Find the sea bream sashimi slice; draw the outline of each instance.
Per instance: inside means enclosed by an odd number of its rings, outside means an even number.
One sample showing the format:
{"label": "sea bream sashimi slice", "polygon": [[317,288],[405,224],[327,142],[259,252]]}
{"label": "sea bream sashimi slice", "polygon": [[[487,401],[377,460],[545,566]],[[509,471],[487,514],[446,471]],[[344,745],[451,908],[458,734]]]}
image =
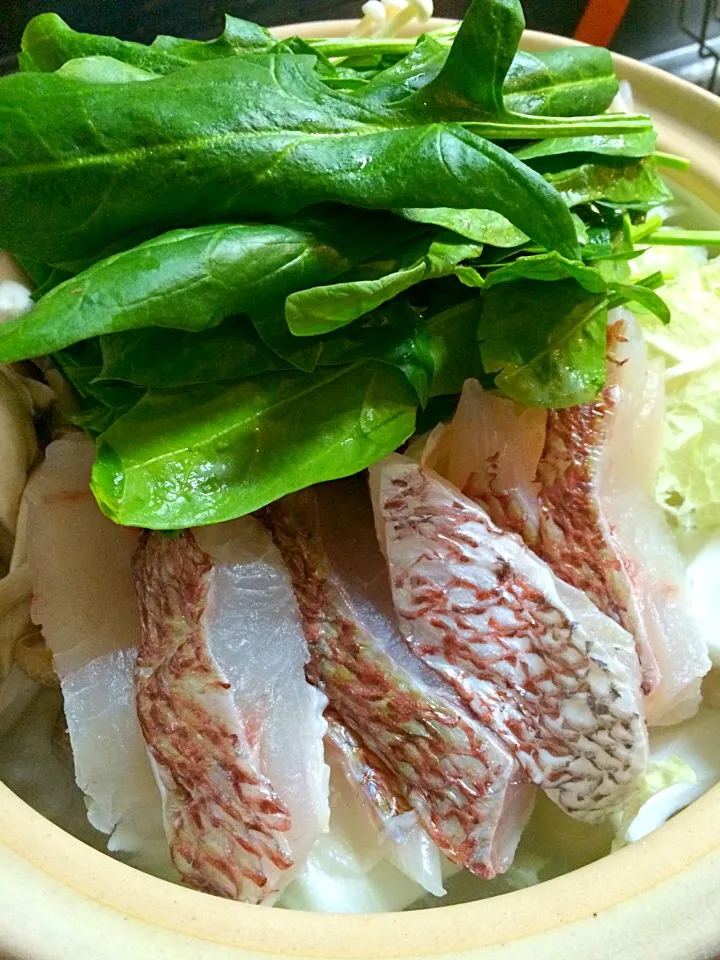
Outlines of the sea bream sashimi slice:
{"label": "sea bream sashimi slice", "polygon": [[[452,689],[410,653],[394,622],[385,616],[386,599],[372,594],[372,586],[382,586],[387,571],[374,536],[371,510],[366,490],[350,485],[325,485],[283,499],[267,508],[263,516],[290,570],[311,653],[307,676],[327,694],[333,712],[392,772],[405,800],[420,818],[423,826],[446,858],[482,877],[491,878],[509,867],[533,802],[533,788],[526,782],[510,752],[495,735],[470,715]],[[358,568],[371,574],[366,577],[358,574]]]}
{"label": "sea bream sashimi slice", "polygon": [[612,617],[635,637],[642,668],[647,720],[651,725],[673,723],[693,715],[699,705],[701,680],[711,666],[688,602],[686,573],[678,548],[654,495],[658,456],[662,442],[664,403],[662,367],[648,359],[645,343],[634,317],[628,311],[613,312],[608,334],[607,385],[594,403],[547,412],[525,410],[469,381],[450,429],[447,477],[486,509],[497,523],[520,533],[531,548],[545,559],[559,577],[586,593],[601,610]]}
{"label": "sea bream sashimi slice", "polygon": [[47,446],[45,459],[30,479],[25,496],[28,529],[27,550],[33,585],[32,619],[41,627],[60,679],[78,786],[85,794],[89,820],[95,828],[109,835],[108,849],[133,854],[134,866],[174,876],[163,828],[159,795],[135,709],[134,668],[141,626],[133,587],[131,561],[139,538],[139,531],[117,526],[102,514],[89,488],[94,452],[92,441],[75,432]]}
{"label": "sea bream sashimi slice", "polygon": [[425,891],[439,897],[445,894],[441,857],[437,846],[420,824],[418,816],[406,800],[395,775],[340,719],[328,711],[328,732],[326,736],[326,756],[347,784],[346,793],[352,796],[356,810],[355,818],[364,820],[372,837],[365,845],[380,859],[386,859],[408,878],[421,886]]}
{"label": "sea bream sashimi slice", "polygon": [[[374,756],[368,784],[359,789],[355,775],[365,764],[352,761],[356,772],[348,776],[348,769],[328,742],[333,727],[332,714],[329,710],[329,733],[326,739],[326,758],[330,768],[330,830],[318,839],[310,853],[304,869],[287,888],[280,902],[281,907],[316,912],[361,914],[400,911],[425,897],[428,886],[442,885],[443,879],[459,873],[460,868],[443,859],[441,867],[436,861],[441,858],[436,847],[418,822],[405,836],[406,843],[391,840],[378,821],[371,795],[375,784],[385,794],[385,787],[379,783],[377,760]],[[387,796],[380,802],[385,812],[397,805],[397,798]],[[429,848],[430,856],[424,868],[418,864],[417,854]],[[424,835],[424,845],[416,843],[413,831]],[[354,736],[343,726],[342,738]],[[398,864],[398,855],[404,856],[404,863]],[[409,824],[404,822],[400,825],[405,829]]]}
{"label": "sea bream sashimi slice", "polygon": [[250,903],[271,903],[303,866],[315,841],[329,824],[328,772],[323,751],[325,697],[305,681],[304,668],[309,656],[289,578],[267,532],[253,517],[173,535],[145,533],[135,557],[134,569],[142,626],[136,673],[138,715],[162,792],[165,824],[173,860],[184,879],[194,888]]}
{"label": "sea bream sashimi slice", "polygon": [[445,480],[411,459],[395,454],[370,469],[380,539],[388,558],[393,596],[403,632],[414,654],[456,688],[478,718],[504,742],[521,764],[526,775],[572,816],[592,822],[602,819],[628,799],[647,763],[647,733],[643,717],[639,669],[633,639],[578,591],[559,580],[519,539],[495,526],[486,512]]}

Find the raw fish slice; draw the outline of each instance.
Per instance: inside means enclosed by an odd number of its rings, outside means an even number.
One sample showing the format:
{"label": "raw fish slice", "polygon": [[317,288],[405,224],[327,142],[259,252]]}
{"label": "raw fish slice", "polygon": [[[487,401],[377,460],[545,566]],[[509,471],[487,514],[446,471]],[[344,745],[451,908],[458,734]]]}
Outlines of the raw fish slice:
{"label": "raw fish slice", "polygon": [[132,648],[108,654],[69,674],[62,682],[66,721],[69,730],[78,785],[85,794],[88,820],[97,830],[111,835],[108,844],[109,851],[133,854],[133,866],[178,879],[171,860],[163,826],[160,795],[150,765],[135,706],[135,677],[136,650]]}
{"label": "raw fish slice", "polygon": [[92,442],[78,434],[70,434],[48,446],[45,460],[33,476],[27,488],[27,554],[33,581],[32,615],[54,655],[54,666],[60,677],[67,723],[73,752],[77,783],[86,795],[90,823],[110,836],[109,849],[137,853],[156,862],[161,853],[169,861],[161,814],[160,796],[149,761],[134,705],[133,675],[140,625],[132,581],[131,558],[138,541],[139,532],[117,526],[102,515],[89,489],[90,471],[94,454]]}
{"label": "raw fish slice", "polygon": [[297,864],[301,864],[320,833],[328,830],[329,814],[328,787],[329,771],[324,758],[324,738],[328,727],[323,715],[328,699],[305,679],[305,668],[310,656],[290,578],[279,553],[264,527],[255,518],[248,517],[232,522],[199,528],[194,534],[199,546],[214,560],[213,581],[204,623],[211,653],[229,683],[253,746],[257,749],[262,771],[290,810],[291,822],[287,838]]}
{"label": "raw fish slice", "polygon": [[[424,887],[405,876],[390,860],[394,845],[385,843],[374,819],[369,816],[363,795],[347,780],[333,750],[326,753],[330,768],[330,830],[318,839],[309,856],[304,869],[285,891],[280,902],[283,907],[317,912],[350,914],[400,911],[426,896]],[[459,872],[459,868],[443,860],[443,877]]]}
{"label": "raw fish slice", "polygon": [[[709,668],[706,650],[690,612],[682,559],[654,494],[657,457],[662,443],[663,413],[662,371],[648,360],[645,344],[632,315],[619,310],[610,329],[607,385],[599,399],[592,404],[548,412],[542,448],[538,453],[538,423],[524,419],[513,403],[483,391],[477,382],[469,381],[450,431],[450,452],[441,465],[430,450],[424,462],[434,466],[489,512],[495,523],[520,533],[527,544],[548,562],[558,576],[587,593],[596,605],[634,635],[642,666],[647,720],[651,725],[672,723],[694,714],[699,704],[701,679]],[[509,422],[508,410],[517,411]]]}
{"label": "raw fish slice", "polygon": [[358,814],[368,820],[376,835],[375,839],[385,857],[400,871],[435,896],[442,896],[445,892],[442,880],[442,871],[439,850],[419,823],[417,815],[405,800],[396,777],[380,760],[369,751],[355,734],[331,714],[328,718],[327,753],[329,758],[341,772],[356,797]]}
{"label": "raw fish slice", "polygon": [[357,609],[337,572],[329,566],[321,522],[330,515],[341,534],[343,547],[334,552],[354,562],[371,544],[370,558],[377,572],[385,568],[373,536],[372,518],[366,494],[363,507],[355,503],[339,515],[342,497],[326,501],[327,486],[288,497],[266,509],[264,517],[288,565],[296,592],[311,653],[307,676],[327,694],[333,712],[392,770],[407,802],[418,814],[429,835],[448,858],[482,877],[491,877],[509,867],[532,804],[532,788],[521,780],[517,765],[498,739],[473,719],[446,685],[412,656],[395,628],[388,630],[381,616]]}
{"label": "raw fish slice", "polygon": [[545,443],[547,411],[539,408],[523,408],[511,400],[484,391],[476,380],[467,380],[451,428],[444,428],[451,440],[444,439],[445,464],[438,460],[439,436],[423,457],[423,464],[438,472],[472,499],[481,503],[494,522],[505,529],[517,532],[530,544],[537,540],[539,519],[537,471]]}
{"label": "raw fish slice", "polygon": [[256,903],[272,901],[303,864],[313,844],[328,822],[328,773],[323,754],[325,699],[304,680],[304,665],[308,656],[290,583],[267,533],[252,517],[225,524],[173,537],[147,533],[135,558],[135,575],[143,627],[136,674],[138,714],[162,790],[165,822],[173,860],[184,879],[193,887],[225,897]]}
{"label": "raw fish slice", "polygon": [[374,497],[389,562],[393,595],[403,631],[413,652],[454,686],[483,723],[496,732],[517,757],[528,777],[572,816],[594,822],[625,802],[647,761],[647,734],[642,716],[638,666],[632,638],[611,619],[601,614],[580,592],[563,583],[514,536],[499,529],[482,509],[437,475],[405,457],[393,454],[371,469]]}
{"label": "raw fish slice", "polygon": [[647,394],[647,364],[641,342],[626,339],[627,323],[618,321],[609,329],[607,383],[601,394],[594,403],[549,412],[545,445],[538,467],[540,517],[537,550],[560,577],[586,593],[596,605],[634,635],[643,672],[643,691],[647,694],[658,687],[662,674],[640,609],[641,596],[633,581],[631,560],[625,553],[610,520],[607,497],[614,479],[608,469],[614,459],[631,461],[632,469],[622,471],[633,489],[640,488],[640,497],[653,495],[645,481],[648,466],[653,470],[660,438],[653,432],[658,447],[648,449],[644,427],[656,398],[650,398],[647,408],[642,407]]}

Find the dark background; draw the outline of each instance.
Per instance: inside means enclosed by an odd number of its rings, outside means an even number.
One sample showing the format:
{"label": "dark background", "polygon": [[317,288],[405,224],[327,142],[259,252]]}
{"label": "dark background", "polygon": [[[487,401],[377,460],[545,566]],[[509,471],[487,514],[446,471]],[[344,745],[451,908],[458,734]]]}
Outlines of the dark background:
{"label": "dark background", "polygon": [[[359,15],[361,0],[0,0],[0,58],[8,62],[17,50],[24,25],[35,14],[50,10],[57,12],[76,30],[111,34],[127,39],[149,42],[160,32],[206,40],[220,32],[223,14],[228,13],[267,25]],[[638,57],[644,57],[688,43],[688,39],[678,30],[677,23],[680,0],[634,0],[613,44],[613,49]],[[585,0],[523,0],[529,27],[571,35],[581,15]],[[441,16],[462,16],[470,0],[436,0],[436,15]],[[688,0],[692,15],[693,3],[698,8],[702,0]]]}

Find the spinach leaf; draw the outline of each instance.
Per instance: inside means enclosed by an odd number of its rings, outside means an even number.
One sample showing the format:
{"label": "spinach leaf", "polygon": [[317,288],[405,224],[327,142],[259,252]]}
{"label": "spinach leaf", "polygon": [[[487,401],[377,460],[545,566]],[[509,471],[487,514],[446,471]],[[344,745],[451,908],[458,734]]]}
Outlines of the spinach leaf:
{"label": "spinach leaf", "polygon": [[151,46],[117,39],[113,37],[80,33],[73,30],[56,14],[45,13],[33,18],[28,24],[23,35],[20,65],[24,71],[53,72],[70,60],[97,56],[108,57],[155,74],[169,74],[197,62],[244,53],[255,53],[269,50],[276,42],[261,26],[227,16],[224,33],[218,39],[206,43],[160,36]]}
{"label": "spinach leaf", "polygon": [[539,139],[545,137],[648,130],[653,127],[647,118],[602,114],[593,117],[561,116],[547,116],[536,102],[534,116],[512,112],[504,98],[504,86],[525,24],[519,0],[473,0],[444,63],[434,79],[397,105],[409,114],[445,121],[461,121],[476,132],[493,140],[514,139]]}
{"label": "spinach leaf", "polygon": [[466,379],[482,377],[483,372],[480,351],[476,341],[476,333],[481,311],[482,297],[475,295],[468,297],[466,289],[460,297],[456,295],[452,301],[438,309],[428,308],[424,321],[430,343],[430,348],[434,364],[434,373],[430,388],[430,397],[459,393]]}
{"label": "spinach leaf", "polygon": [[288,369],[292,366],[265,345],[247,318],[232,317],[201,334],[179,330],[170,331],[160,328],[136,330],[101,337],[102,357],[102,369],[95,375],[104,380],[120,380],[150,388],[171,388],[240,379],[278,370]]}
{"label": "spinach leaf", "polygon": [[[159,328],[107,335],[100,338],[102,350],[102,369],[93,373],[95,384],[119,380],[152,388],[161,389],[237,380],[273,371],[292,369],[293,365],[268,348],[247,318],[232,317],[212,329],[199,333],[163,330]],[[313,338],[309,363],[302,365],[308,373],[321,366],[336,366],[371,358],[403,370],[422,403],[427,399],[434,368],[431,350],[421,317],[404,299],[398,298],[355,323],[328,336]],[[309,341],[301,339],[300,346],[305,348]]]}
{"label": "spinach leaf", "polygon": [[69,383],[77,404],[77,411],[67,414],[70,422],[80,427],[94,437],[106,430],[112,423],[129,410],[141,399],[145,391],[131,384],[124,383],[100,384],[95,380],[101,369],[102,357],[98,340],[93,339],[56,353],[53,357],[53,361]]}
{"label": "spinach leaf", "polygon": [[364,360],[374,360],[394,367],[402,372],[417,394],[417,402],[425,406],[431,392],[435,370],[435,355],[429,329],[421,314],[410,306],[406,300],[398,298],[370,314],[361,321],[341,329],[322,339],[316,366],[338,366]]}
{"label": "spinach leaf", "polygon": [[304,285],[317,283],[346,272],[350,266],[381,250],[394,239],[401,243],[408,234],[398,219],[363,213],[351,217],[341,210],[292,226],[245,224],[202,227],[169,232],[132,249],[105,259],[46,293],[31,312],[0,326],[0,356],[4,363],[48,353],[93,336],[155,326],[198,331],[212,327],[231,314],[280,310],[286,296]]}
{"label": "spinach leaf", "polygon": [[309,288],[290,295],[286,300],[285,313],[289,328],[295,336],[310,336],[330,332],[348,324],[419,283],[451,275],[463,261],[477,257],[482,251],[482,245],[472,244],[452,233],[443,231],[433,236],[421,239],[406,249],[393,269],[368,279],[352,279],[330,285]]}
{"label": "spinach leaf", "polygon": [[522,280],[487,291],[482,299],[482,310],[477,331],[483,366],[487,372],[495,374],[495,385],[505,395],[524,405],[560,408],[588,402],[594,399],[605,384],[606,340],[608,301],[606,293],[590,293],[572,278],[548,283],[536,280]]}
{"label": "spinach leaf", "polygon": [[436,207],[434,208],[407,208],[397,212],[403,217],[413,222],[436,225],[447,229],[478,244],[484,244],[504,248],[520,246],[528,240],[528,236],[512,225],[506,218],[492,210],[460,209]]}
{"label": "spinach leaf", "polygon": [[518,52],[511,65],[504,83],[504,108],[516,113],[528,115],[578,116],[602,113],[608,108],[617,94],[619,88],[611,55],[606,49],[594,47],[568,47],[537,53]]}
{"label": "spinach leaf", "polygon": [[[504,108],[520,114],[567,117],[601,113],[610,105],[618,90],[611,56],[607,50],[589,47],[564,49],[535,54],[517,51],[503,85]],[[358,95],[366,102],[377,104],[394,104],[426,86],[438,76],[448,56],[448,46],[425,34],[418,42],[415,48],[400,61],[378,73],[360,89]]]}
{"label": "spinach leaf", "polygon": [[512,283],[519,280],[556,281],[571,278],[587,291],[598,294],[607,292],[607,285],[601,274],[594,268],[579,261],[573,261],[551,252],[532,256],[524,256],[494,269],[487,275],[485,282],[485,290],[501,284]]}
{"label": "spinach leaf", "polygon": [[575,158],[580,163],[589,162],[598,162],[598,156],[613,156],[637,159],[653,155],[655,149],[656,135],[654,130],[631,134],[613,133],[573,137],[550,138],[533,143],[514,151],[514,155],[540,172],[545,172],[540,159],[569,154],[581,155]]}
{"label": "spinach leaf", "polygon": [[574,257],[577,247],[571,219],[558,194],[538,175],[502,149],[453,123],[411,125],[392,111],[371,111],[350,94],[329,89],[315,71],[316,58],[291,55],[248,55],[203,63],[147,83],[91,84],[52,74],[22,74],[0,78],[0,110],[5,118],[0,133],[0,247],[53,264],[92,255],[134,230],[168,228],[243,217],[283,218],[313,204],[331,200],[365,208],[386,209],[423,206],[431,182],[437,206],[495,209],[540,244]]}
{"label": "spinach leaf", "polygon": [[276,40],[266,29],[253,22],[234,17],[226,14],[223,33],[213,41],[204,42],[195,40],[189,40],[163,35],[156,37],[151,46],[151,50],[161,50],[174,55],[189,63],[244,54],[267,52],[276,45]]}
{"label": "spinach leaf", "polygon": [[659,272],[635,284],[614,280],[610,281],[608,286],[612,294],[610,301],[610,307],[618,306],[628,303],[636,303],[655,316],[664,324],[670,323],[671,319],[670,309],[662,298],[653,289],[663,285],[664,281],[663,274]]}
{"label": "spinach leaf", "polygon": [[668,202],[672,199],[672,194],[658,173],[654,162],[650,158],[631,163],[588,163],[555,173],[546,174],[547,181],[553,185],[570,207],[585,203],[602,200],[619,207],[643,210]]}
{"label": "spinach leaf", "polygon": [[424,87],[437,76],[447,60],[448,48],[429,35],[424,35],[418,41],[413,50],[397,63],[379,72],[362,88],[356,94],[359,100],[377,107],[395,104]]}
{"label": "spinach leaf", "polygon": [[313,374],[279,373],[238,382],[171,391],[151,391],[100,437],[91,485],[102,510],[117,523],[156,529],[175,529],[219,522],[245,515],[291,492],[325,480],[346,476],[362,470],[398,447],[412,434],[415,425],[416,395],[405,376],[389,366],[368,360],[341,367],[322,368]]}
{"label": "spinach leaf", "polygon": [[503,86],[518,47],[525,23],[520,0],[474,0],[459,30],[445,62],[437,77],[418,94],[427,102],[456,104],[464,101],[490,116],[503,117],[507,112],[504,102]]}
{"label": "spinach leaf", "polygon": [[665,322],[670,319],[666,303],[650,288],[662,283],[662,275],[654,275],[638,285],[599,279],[602,285],[590,284],[578,274],[583,283],[572,277],[553,281],[549,273],[542,280],[540,271],[535,279],[518,279],[508,284],[486,285],[482,298],[482,309],[477,330],[483,369],[488,373],[495,374],[495,386],[507,396],[525,405],[560,408],[588,402],[595,398],[605,382],[607,317],[609,309],[633,301],[638,302]]}
{"label": "spinach leaf", "polygon": [[80,80],[91,83],[123,83],[156,79],[158,75],[107,56],[98,55],[69,60],[58,69],[57,74],[67,78]]}

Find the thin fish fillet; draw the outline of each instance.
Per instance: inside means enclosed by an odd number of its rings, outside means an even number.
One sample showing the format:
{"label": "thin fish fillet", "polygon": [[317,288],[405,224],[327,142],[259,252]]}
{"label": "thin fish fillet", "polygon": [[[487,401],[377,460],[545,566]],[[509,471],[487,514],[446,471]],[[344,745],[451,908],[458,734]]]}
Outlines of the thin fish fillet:
{"label": "thin fish fillet", "polygon": [[328,772],[323,753],[325,699],[305,681],[304,668],[308,654],[288,577],[266,531],[251,517],[175,536],[146,533],[135,557],[135,578],[143,626],[136,673],[138,714],[162,792],[166,830],[174,863],[188,885],[217,895],[253,903],[271,903],[302,866],[315,841],[328,824]]}
{"label": "thin fish fillet", "polygon": [[373,832],[374,845],[399,871],[437,897],[444,894],[441,862],[439,850],[419,823],[418,817],[404,798],[400,785],[391,770],[363,744],[361,740],[341,721],[329,713],[326,741],[326,756],[344,778],[355,798],[359,816],[367,820]]}
{"label": "thin fish fillet", "polygon": [[[326,749],[326,758],[330,768],[330,830],[321,836],[313,847],[303,870],[287,888],[280,902],[282,907],[326,913],[361,914],[402,910],[427,895],[423,886],[409,878],[393,864],[393,855],[398,846],[385,838],[374,817],[368,810],[366,798],[346,776],[333,749]],[[448,876],[461,869],[444,861],[442,876]]]}
{"label": "thin fish fillet", "polygon": [[41,627],[61,682],[77,782],[87,798],[88,818],[95,828],[110,835],[109,849],[140,854],[135,864],[166,873],[169,857],[162,823],[160,799],[135,710],[133,674],[141,627],[132,583],[131,560],[140,533],[116,525],[102,515],[90,491],[89,482],[94,453],[91,441],[79,434],[70,434],[48,446],[45,459],[30,481],[26,492],[28,524],[28,558],[33,580],[32,618]]}
{"label": "thin fish fillet", "polygon": [[332,558],[359,559],[370,544],[370,561],[378,572],[385,567],[373,537],[372,518],[368,500],[345,501],[344,495],[331,497],[327,486],[285,498],[267,509],[264,517],[291,573],[311,653],[307,677],[327,694],[332,710],[393,773],[407,801],[444,855],[479,876],[489,878],[508,869],[533,802],[532,787],[523,782],[516,763],[501,742],[468,714],[451,690],[412,656],[395,628],[388,628],[381,615],[353,603],[353,595],[329,561],[323,519],[331,518],[342,539]]}
{"label": "thin fish fillet", "polygon": [[684,565],[664,516],[653,498],[657,460],[662,441],[664,406],[662,369],[648,359],[643,337],[630,313],[618,310],[609,329],[607,385],[595,403],[548,412],[546,419],[482,390],[475,381],[468,382],[453,426],[446,477],[486,508],[496,522],[521,534],[528,545],[548,562],[559,577],[586,593],[596,605],[634,635],[642,667],[647,720],[651,725],[673,723],[695,714],[699,703],[701,681],[711,664],[690,610]]}
{"label": "thin fish fillet", "polygon": [[647,733],[642,714],[638,666],[632,638],[613,621],[599,612],[583,594],[554,577],[549,567],[532,554],[515,535],[505,533],[492,522],[485,511],[432,471],[405,457],[392,455],[370,469],[376,514],[389,565],[393,595],[402,630],[414,654],[455,687],[479,719],[495,732],[515,755],[528,777],[574,818],[595,822],[623,804],[647,765]]}

